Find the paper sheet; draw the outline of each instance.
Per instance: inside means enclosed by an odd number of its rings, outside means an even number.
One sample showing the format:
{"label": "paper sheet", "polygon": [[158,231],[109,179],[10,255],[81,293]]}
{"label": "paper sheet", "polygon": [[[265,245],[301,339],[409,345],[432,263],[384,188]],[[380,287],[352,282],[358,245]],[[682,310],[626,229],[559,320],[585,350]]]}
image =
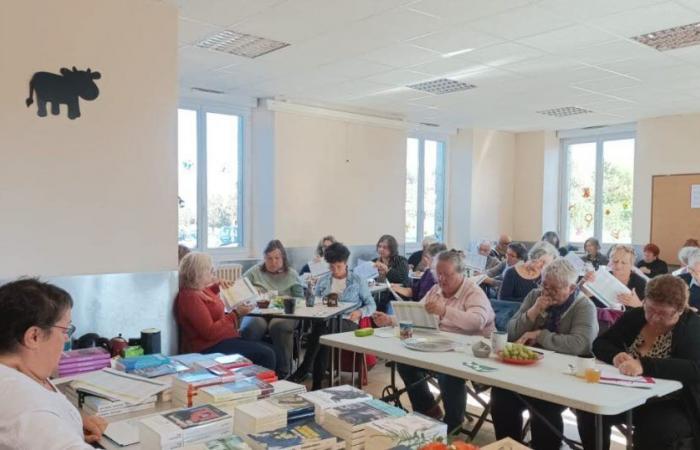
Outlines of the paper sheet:
{"label": "paper sheet", "polygon": [[465,262],[467,266],[481,272],[485,271],[485,269],[487,262],[487,257],[477,253],[465,252]]}
{"label": "paper sheet", "polygon": [[129,446],[140,442],[139,437],[139,433],[138,422],[141,418],[137,418],[133,419],[130,419],[109,423],[104,433],[103,434],[120,446]]}
{"label": "paper sheet", "polygon": [[629,294],[631,291],[608,271],[606,267],[600,267],[595,274],[595,281],[591,282],[587,282],[583,285],[596,296],[603,303],[610,307],[618,307],[620,304],[616,297],[620,294]]}
{"label": "paper sheet", "polygon": [[650,389],[655,383],[654,379],[650,377],[636,376],[629,376],[621,374],[618,369],[613,366],[605,364],[597,364],[595,367],[601,371],[601,383],[606,384],[612,384],[620,386],[648,389]]}
{"label": "paper sheet", "polygon": [[363,279],[367,279],[376,278],[379,274],[377,269],[372,261],[366,261],[359,258],[357,264],[353,271],[353,272],[359,276]]}
{"label": "paper sheet", "polygon": [[439,325],[438,317],[427,312],[423,303],[413,302],[403,302],[392,301],[391,304],[397,318],[399,322],[404,321],[409,321],[413,323],[414,327],[420,328],[437,329]]}
{"label": "paper sheet", "polygon": [[316,277],[320,276],[330,271],[329,264],[324,260],[322,259],[318,261],[308,261],[308,265],[310,270],[311,276]]}
{"label": "paper sheet", "polygon": [[105,370],[86,373],[70,384],[75,390],[80,390],[113,400],[122,400],[131,404],[138,404],[146,402],[150,397],[154,396],[168,388],[168,384],[162,381],[153,379],[148,379],[111,369],[103,369]]}
{"label": "paper sheet", "polygon": [[574,268],[580,276],[585,275],[585,263],[582,258],[573,252],[568,252],[564,259],[571,263]]}

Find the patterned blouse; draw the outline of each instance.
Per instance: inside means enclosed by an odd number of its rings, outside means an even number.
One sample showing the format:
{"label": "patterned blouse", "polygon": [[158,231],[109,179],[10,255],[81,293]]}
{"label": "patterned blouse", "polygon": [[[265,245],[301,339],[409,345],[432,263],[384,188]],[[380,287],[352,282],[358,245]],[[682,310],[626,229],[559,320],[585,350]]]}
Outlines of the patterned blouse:
{"label": "patterned blouse", "polygon": [[668,332],[658,337],[653,344],[651,348],[646,355],[641,355],[638,349],[644,345],[644,339],[641,333],[637,336],[630,349],[630,353],[636,358],[643,357],[665,359],[670,357],[672,341],[672,331],[668,331]]}

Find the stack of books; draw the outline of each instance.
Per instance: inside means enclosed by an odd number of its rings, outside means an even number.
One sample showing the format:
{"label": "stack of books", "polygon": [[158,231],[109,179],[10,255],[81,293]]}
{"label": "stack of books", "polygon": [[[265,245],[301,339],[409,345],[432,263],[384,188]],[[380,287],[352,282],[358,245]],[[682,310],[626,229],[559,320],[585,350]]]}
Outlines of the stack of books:
{"label": "stack of books", "polygon": [[273,386],[273,392],[270,396],[270,398],[281,396],[286,396],[290,394],[300,394],[306,392],[307,390],[305,385],[295,383],[285,380],[281,380],[269,383]]}
{"label": "stack of books", "polygon": [[250,366],[238,368],[233,370],[233,372],[238,378],[236,379],[245,378],[249,378],[254,377],[266,382],[270,383],[278,381],[275,371],[258,365],[250,365]]}
{"label": "stack of books", "polygon": [[373,399],[365,402],[354,403],[329,409],[325,411],[323,425],[328,431],[344,440],[346,444],[346,450],[350,450],[354,448],[364,448],[366,436],[365,430],[370,423],[383,419],[393,417],[401,417],[407,414],[404,410],[388,404],[379,400]]}
{"label": "stack of books", "polygon": [[218,385],[235,380],[235,375],[225,376],[221,376],[215,375],[208,370],[204,369],[194,369],[189,371],[183,372],[172,377],[172,387],[171,394],[174,405],[179,406],[191,407],[200,389],[207,386]]}
{"label": "stack of books", "polygon": [[99,347],[88,348],[68,351],[62,353],[59,363],[58,372],[58,377],[64,377],[111,367],[111,361],[109,352],[103,348]]}
{"label": "stack of books", "polygon": [[247,378],[242,380],[233,382],[210,386],[200,388],[197,394],[193,399],[193,404],[212,404],[222,408],[232,408],[238,405],[253,402],[259,399],[269,397],[273,390],[270,384],[255,378]]}
{"label": "stack of books", "polygon": [[239,437],[237,436],[230,436],[225,438],[216,439],[197,444],[188,444],[181,450],[251,450],[250,446]]}
{"label": "stack of books", "polygon": [[299,395],[315,405],[315,421],[323,426],[324,420],[324,414],[325,410],[336,407],[349,404],[366,401],[372,399],[370,395],[361,390],[349,385],[340,385],[342,386],[331,387],[301,394]]}
{"label": "stack of books", "polygon": [[335,450],[337,443],[337,438],[311,420],[303,423],[288,425],[287,427],[267,432],[254,434],[247,434],[244,438],[254,450],[290,449],[295,450]]}
{"label": "stack of books", "polygon": [[139,437],[141,448],[146,450],[153,449],[171,450],[190,444],[228,437],[232,432],[233,421],[230,415],[209,404],[197,407],[146,417],[139,422]]}
{"label": "stack of books", "polygon": [[227,355],[203,359],[199,359],[193,362],[193,368],[201,368],[210,370],[212,373],[220,375],[227,375],[236,369],[253,365],[252,361],[242,355],[236,354],[231,355]]}
{"label": "stack of books", "polygon": [[365,450],[386,450],[398,447],[415,450],[432,441],[442,438],[443,442],[447,442],[447,424],[414,412],[398,418],[388,418],[369,423],[365,429]]}
{"label": "stack of books", "polygon": [[107,417],[139,411],[155,409],[157,398],[156,396],[151,397],[145,402],[138,404],[131,404],[124,401],[115,401],[91,395],[87,395],[83,397],[82,411],[89,415],[95,415],[103,417]]}
{"label": "stack of books", "polygon": [[275,430],[287,426],[287,411],[265,400],[249,403],[235,406],[234,413],[234,433],[239,435],[252,434]]}
{"label": "stack of books", "polygon": [[284,410],[286,413],[286,417],[287,423],[304,419],[314,418],[315,409],[314,404],[305,399],[298,394],[287,394],[287,395],[272,397],[264,401]]}

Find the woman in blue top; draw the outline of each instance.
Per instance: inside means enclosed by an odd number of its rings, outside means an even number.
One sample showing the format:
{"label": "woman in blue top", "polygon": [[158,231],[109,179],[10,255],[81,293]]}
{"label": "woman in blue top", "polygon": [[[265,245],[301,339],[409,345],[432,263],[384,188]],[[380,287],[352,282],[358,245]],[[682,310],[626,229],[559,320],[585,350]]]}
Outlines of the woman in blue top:
{"label": "woman in blue top", "polygon": [[[347,264],[350,254],[349,250],[342,243],[336,242],[327,247],[324,253],[324,257],[329,266],[330,272],[321,276],[316,285],[314,294],[318,297],[324,297],[330,294],[337,294],[340,303],[349,303],[354,304],[355,308],[344,315],[342,329],[346,331],[357,329],[361,317],[370,317],[376,311],[376,305],[365,280],[350,271]],[[307,345],[307,350],[303,362],[289,380],[298,382],[304,380],[309,370],[313,367],[313,391],[321,388],[328,361],[328,348],[319,344],[320,336],[330,332],[329,323],[316,321],[313,325]]]}
{"label": "woman in blue top", "polygon": [[506,270],[501,287],[499,292],[498,299],[518,302],[522,302],[529,292],[538,287],[543,269],[559,256],[558,250],[548,242],[541,241],[533,245],[528,254],[528,260],[519,262],[514,266]]}

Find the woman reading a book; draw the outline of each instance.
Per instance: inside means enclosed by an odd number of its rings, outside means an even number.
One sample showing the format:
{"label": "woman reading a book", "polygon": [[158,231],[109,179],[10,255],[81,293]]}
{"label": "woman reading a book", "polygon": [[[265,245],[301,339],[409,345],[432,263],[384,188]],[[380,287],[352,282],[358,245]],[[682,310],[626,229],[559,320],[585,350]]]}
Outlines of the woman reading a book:
{"label": "woman reading a book", "polygon": [[[611,248],[610,255],[609,269],[611,274],[619,281],[630,289],[630,293],[618,295],[617,301],[627,307],[638,307],[642,306],[641,300],[644,296],[644,292],[646,285],[646,280],[632,270],[635,260],[635,253],[633,248],[629,245],[618,244]],[[584,278],[588,281],[595,280],[595,272],[588,272]],[[594,297],[592,298],[597,307],[607,307],[607,305]],[[593,295],[584,288],[582,292],[592,297]]]}
{"label": "woman reading a book", "polygon": [[[378,257],[373,260],[379,275],[376,281],[383,282],[388,281],[389,283],[396,284],[405,287],[410,287],[409,269],[407,259],[398,254],[398,244],[395,238],[390,235],[384,235],[379,238],[376,247]],[[393,298],[392,294],[387,291],[379,292],[377,304],[377,310],[390,313],[390,302]]]}
{"label": "woman reading a book", "polygon": [[[634,426],[633,445],[635,449],[697,449],[700,444],[700,318],[688,308],[688,287],[683,281],[671,275],[659,275],[647,284],[643,307],[628,310],[613,326],[594,341],[593,352],[597,358],[618,368],[622,375],[656,377],[682,382],[681,390],[659,398],[655,398],[633,410],[632,418]],[[595,449],[595,431],[594,416],[584,412],[578,412],[578,426],[584,449]],[[604,450],[610,447],[610,428],[613,423],[625,423],[625,414],[618,416],[603,416],[603,429]]]}
{"label": "woman reading a book", "polygon": [[392,284],[392,288],[400,295],[406,298],[410,298],[416,301],[420,301],[436,283],[432,268],[434,258],[441,252],[447,250],[445,244],[438,242],[433,242],[422,250],[421,267],[425,268],[420,278],[412,280],[412,288],[404,287],[399,284]]}
{"label": "woman reading a book", "polygon": [[[350,254],[349,249],[341,243],[336,242],[327,247],[324,253],[325,258],[329,265],[330,272],[321,276],[315,287],[315,296],[324,297],[333,294],[337,295],[340,303],[349,303],[355,305],[354,309],[349,311],[344,315],[342,330],[347,331],[357,329],[360,319],[371,316],[376,309],[374,300],[370,292],[366,281],[357,275],[352,273],[347,264]],[[329,327],[327,323],[315,321],[307,343],[307,349],[303,362],[290,379],[299,382],[305,379],[309,370],[313,369],[313,390],[321,389],[328,360],[328,348],[319,344],[320,336],[329,333]]]}
{"label": "woman reading a book", "polygon": [[231,313],[226,313],[223,302],[218,296],[220,284],[214,275],[214,270],[211,257],[205,253],[193,252],[185,256],[181,262],[179,271],[180,289],[175,305],[176,319],[180,327],[181,352],[241,354],[257,364],[271,369],[275,368],[275,353],[266,343],[246,341],[240,337],[238,326],[242,317],[249,313],[256,306],[241,302]]}
{"label": "woman reading a book", "polygon": [[[437,282],[421,301],[427,313],[438,317],[440,330],[460,334],[488,336],[495,330],[495,315],[490,303],[483,290],[465,277],[466,266],[464,253],[454,249],[441,252],[436,256],[435,271]],[[429,388],[427,381],[428,372],[422,369],[398,363],[397,369],[406,386],[410,386],[408,393],[414,411],[436,418],[441,418],[442,412]],[[450,432],[461,427],[465,417],[466,399],[465,379],[439,373],[437,377],[445,410],[444,420]],[[396,325],[397,318],[378,311],[373,317],[378,326]]]}
{"label": "woman reading a book", "polygon": [[[303,289],[297,272],[290,267],[286,251],[282,243],[278,240],[272,240],[267,245],[264,251],[264,259],[262,264],[255,265],[243,274],[260,292],[270,292],[275,291],[281,296],[303,297]],[[252,341],[261,341],[268,332],[276,355],[276,371],[279,378],[284,379],[289,375],[293,348],[293,334],[298,321],[293,319],[253,317],[246,317],[241,324],[241,333],[244,339]]]}
{"label": "woman reading a book", "polygon": [[72,298],[65,290],[34,279],[22,279],[0,286],[0,396],[4,405],[0,410],[0,448],[92,450],[91,444],[100,439],[107,424],[102,418],[95,416],[83,416],[48,379],[57,368],[64,346],[76,329],[71,323]]}

